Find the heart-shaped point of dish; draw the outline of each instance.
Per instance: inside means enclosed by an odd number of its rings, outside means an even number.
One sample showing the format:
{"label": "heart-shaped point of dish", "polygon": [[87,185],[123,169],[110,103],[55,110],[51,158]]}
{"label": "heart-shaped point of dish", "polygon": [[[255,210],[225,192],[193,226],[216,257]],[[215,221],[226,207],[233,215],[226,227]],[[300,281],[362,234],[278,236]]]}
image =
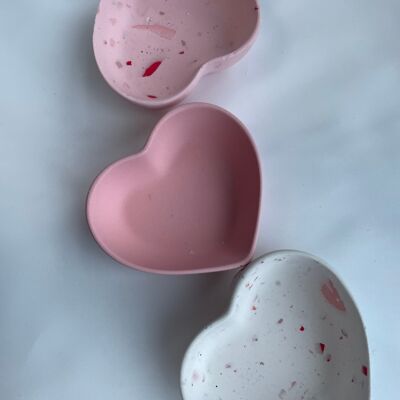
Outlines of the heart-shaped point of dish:
{"label": "heart-shaped point of dish", "polygon": [[261,190],[260,166],[255,147],[245,127],[233,115],[222,109],[211,105],[198,103],[181,106],[167,114],[156,126],[144,150],[140,153],[119,161],[107,168],[95,181],[88,196],[87,209],[88,222],[95,239],[108,254],[125,265],[150,272],[173,274],[197,273],[224,270],[242,266],[249,262],[253,253],[258,224]]}
{"label": "heart-shaped point of dish", "polygon": [[308,254],[292,251],[279,251],[260,258],[248,266],[239,281],[228,313],[201,333],[192,343],[185,355],[181,372],[181,387],[184,400],[222,399],[237,400],[243,399],[260,400],[270,399],[285,400],[328,400],[339,399],[368,400],[370,396],[369,359],[367,340],[362,321],[356,306],[347,290],[329,268],[320,260]]}
{"label": "heart-shaped point of dish", "polygon": [[95,22],[93,37],[93,43],[96,60],[102,74],[111,87],[128,99],[138,104],[149,107],[162,107],[174,104],[182,100],[194,87],[202,75],[227,68],[235,63],[246,54],[254,42],[259,25],[259,11],[258,0],[127,0],[123,1],[111,0],[101,0]]}

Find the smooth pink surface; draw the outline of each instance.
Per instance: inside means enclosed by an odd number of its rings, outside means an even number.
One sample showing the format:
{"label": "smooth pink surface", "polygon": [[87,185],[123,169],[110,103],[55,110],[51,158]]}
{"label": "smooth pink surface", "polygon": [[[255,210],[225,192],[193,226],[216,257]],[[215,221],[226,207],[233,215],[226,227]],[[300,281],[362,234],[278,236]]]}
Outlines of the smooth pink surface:
{"label": "smooth pink surface", "polygon": [[[125,97],[139,104],[151,107],[160,107],[173,104],[183,99],[196,84],[202,75],[229,67],[243,57],[254,42],[259,24],[258,0],[128,0],[124,1],[108,0],[101,0],[94,28],[93,42],[96,59],[103,76],[114,89]],[[160,68],[150,77],[143,77],[144,71],[157,60],[162,62]]]}
{"label": "smooth pink surface", "polygon": [[259,161],[254,145],[245,127],[233,116],[225,110],[206,104],[189,104],[178,108],[166,115],[155,128],[144,150],[140,153],[121,160],[107,168],[95,181],[88,196],[87,211],[88,222],[95,238],[105,251],[123,264],[147,271],[172,274],[196,273],[229,269],[244,265],[251,259],[256,236],[260,205],[261,183]]}

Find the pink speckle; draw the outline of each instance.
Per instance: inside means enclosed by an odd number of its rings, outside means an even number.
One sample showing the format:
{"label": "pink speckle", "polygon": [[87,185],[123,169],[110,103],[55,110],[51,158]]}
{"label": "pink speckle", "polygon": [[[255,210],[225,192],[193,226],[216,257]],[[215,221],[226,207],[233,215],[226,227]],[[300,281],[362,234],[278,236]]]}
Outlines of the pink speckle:
{"label": "pink speckle", "polygon": [[296,385],[297,383],[297,381],[292,381],[291,385],[289,389],[289,391],[293,389]]}
{"label": "pink speckle", "polygon": [[111,47],[114,47],[115,45],[115,40],[112,38],[111,37],[110,42]]}
{"label": "pink speckle", "polygon": [[229,369],[233,366],[229,363],[227,363],[226,365],[225,363],[225,368],[228,369]]}
{"label": "pink speckle", "polygon": [[257,309],[257,308],[254,304],[251,309],[253,310],[251,311],[256,311]]}
{"label": "pink speckle", "polygon": [[192,378],[193,381],[195,382],[199,380],[200,376],[198,372],[197,371],[193,371]]}
{"label": "pink speckle", "polygon": [[363,375],[368,376],[368,367],[364,365],[363,365],[361,369],[361,370],[363,374]]}
{"label": "pink speckle", "polygon": [[346,311],[345,305],[341,299],[339,294],[337,290],[334,286],[332,281],[330,280],[321,286],[321,292],[324,297],[328,302],[330,304],[334,307],[340,311]]}
{"label": "pink speckle", "polygon": [[186,52],[183,51],[180,51],[179,54],[182,55]]}
{"label": "pink speckle", "polygon": [[304,326],[301,326],[299,329],[300,332],[304,332],[305,329]]}
{"label": "pink speckle", "polygon": [[284,318],[280,318],[277,322],[277,324],[282,324],[284,320],[282,319]]}
{"label": "pink speckle", "polygon": [[116,65],[119,69],[123,67],[122,63],[120,61],[116,61]]}
{"label": "pink speckle", "polygon": [[154,24],[156,25],[135,25],[131,27],[134,29],[143,30],[147,30],[165,39],[166,39],[170,40],[174,38],[176,34],[176,30],[160,25]]}
{"label": "pink speckle", "polygon": [[117,22],[117,19],[115,18],[110,18],[109,20],[113,26],[115,26]]}

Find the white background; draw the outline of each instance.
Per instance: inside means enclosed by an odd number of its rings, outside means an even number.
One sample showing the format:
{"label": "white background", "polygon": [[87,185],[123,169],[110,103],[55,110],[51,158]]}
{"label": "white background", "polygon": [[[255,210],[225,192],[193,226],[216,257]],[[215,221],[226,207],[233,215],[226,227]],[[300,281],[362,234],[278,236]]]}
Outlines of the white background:
{"label": "white background", "polygon": [[[155,276],[123,267],[104,254],[91,237],[85,219],[85,196],[95,175],[110,163],[138,151],[165,110],[152,112],[132,105],[110,89],[99,74],[92,52],[91,35],[97,4],[95,0],[2,1],[0,16],[0,322],[0,398],[5,400],[138,399],[179,400],[179,367],[186,347],[203,326],[218,316],[228,304],[233,272],[199,276],[173,277]],[[400,0],[274,0],[262,2],[263,25],[259,39],[249,55],[229,71],[205,78],[188,101],[204,101],[221,105],[237,115],[250,129],[262,158],[264,192],[261,223],[256,255],[280,248],[300,249],[326,259],[347,285],[358,304],[366,325],[372,360],[372,399],[395,399],[400,375],[400,66]]]}

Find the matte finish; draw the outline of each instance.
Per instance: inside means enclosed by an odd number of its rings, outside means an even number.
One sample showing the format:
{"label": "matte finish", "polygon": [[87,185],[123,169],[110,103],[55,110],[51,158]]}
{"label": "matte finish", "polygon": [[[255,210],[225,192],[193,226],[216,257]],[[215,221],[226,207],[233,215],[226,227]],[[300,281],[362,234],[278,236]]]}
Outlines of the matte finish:
{"label": "matte finish", "polygon": [[105,170],[95,182],[88,197],[87,214],[90,227],[94,236],[105,251],[123,264],[148,271],[164,273],[191,273],[224,270],[244,265],[250,260],[253,251],[257,229],[261,191],[259,162],[255,148],[246,128],[233,116],[225,110],[206,104],[191,104],[180,107],[166,115],[156,127],[145,149],[140,153],[117,162]]}
{"label": "matte finish", "polygon": [[114,0],[101,0],[96,18],[93,37],[93,44],[97,62],[104,77],[115,90],[133,102],[150,107],[161,107],[179,102],[191,91],[202,76],[208,73],[222,70],[232,65],[245,55],[255,40],[259,24],[259,9],[257,0],[128,0],[123,2]]}
{"label": "matte finish", "polygon": [[262,257],[255,261],[245,270],[238,284],[228,313],[201,333],[187,351],[182,368],[181,378],[182,392],[185,400],[225,399],[234,400],[250,399],[255,400],[275,399],[286,400],[333,400],[340,399],[369,400],[369,358],[367,341],[362,321],[353,300],[344,286],[322,261],[308,254],[292,251],[280,251]]}
{"label": "matte finish", "polygon": [[[85,200],[94,178],[106,165],[140,151],[165,111],[140,108],[110,89],[100,74],[93,55],[92,40],[93,22],[99,0],[71,1],[38,0],[1,2],[0,46],[2,50],[0,112],[0,298],[0,400],[181,400],[179,375],[184,352],[202,328],[221,316],[230,298],[234,270],[215,274],[172,276],[142,273],[122,266],[104,253],[94,240],[86,223]],[[400,5],[399,0],[263,0],[261,6],[261,31],[251,52],[228,71],[206,76],[190,97],[190,101],[204,101],[222,106],[238,117],[250,130],[262,162],[263,192],[256,256],[278,248],[302,248],[329,261],[354,297],[366,324],[371,359],[371,399],[376,400],[397,400],[399,396],[400,356],[400,279],[399,256],[400,230],[400,122],[399,25]]]}

